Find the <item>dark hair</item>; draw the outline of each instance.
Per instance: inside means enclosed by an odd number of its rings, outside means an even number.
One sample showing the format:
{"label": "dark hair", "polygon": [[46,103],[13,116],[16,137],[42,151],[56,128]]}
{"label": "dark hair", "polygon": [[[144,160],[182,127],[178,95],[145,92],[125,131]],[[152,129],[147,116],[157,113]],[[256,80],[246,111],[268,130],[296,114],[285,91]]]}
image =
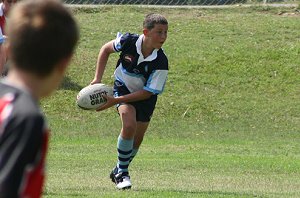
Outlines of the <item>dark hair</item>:
{"label": "dark hair", "polygon": [[166,18],[160,14],[151,13],[147,15],[146,16],[143,23],[143,27],[146,28],[150,30],[153,28],[154,28],[155,24],[169,25],[168,24],[168,22]]}
{"label": "dark hair", "polygon": [[43,76],[47,76],[54,68],[54,67],[59,61],[72,55],[74,49],[79,37],[78,27],[72,15],[60,1],[56,0],[24,0],[15,5],[10,13],[10,20],[8,26],[9,43],[11,48],[11,60],[15,67]]}

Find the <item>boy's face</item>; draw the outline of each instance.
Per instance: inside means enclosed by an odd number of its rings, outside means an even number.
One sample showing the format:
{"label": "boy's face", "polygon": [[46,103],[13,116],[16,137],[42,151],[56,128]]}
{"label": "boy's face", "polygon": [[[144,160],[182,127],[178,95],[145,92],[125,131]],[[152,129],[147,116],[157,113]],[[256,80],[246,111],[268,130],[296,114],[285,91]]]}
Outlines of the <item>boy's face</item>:
{"label": "boy's face", "polygon": [[154,28],[153,28],[150,30],[146,30],[146,32],[145,36],[149,38],[154,49],[160,49],[166,40],[167,39],[168,25],[159,24],[155,24]]}

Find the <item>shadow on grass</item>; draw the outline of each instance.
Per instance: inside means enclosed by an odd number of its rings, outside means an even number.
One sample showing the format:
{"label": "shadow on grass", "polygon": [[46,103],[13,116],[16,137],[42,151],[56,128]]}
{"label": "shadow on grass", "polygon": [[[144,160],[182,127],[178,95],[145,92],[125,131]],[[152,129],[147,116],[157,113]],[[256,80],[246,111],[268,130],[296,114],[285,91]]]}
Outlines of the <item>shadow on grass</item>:
{"label": "shadow on grass", "polygon": [[53,196],[58,197],[64,196],[71,197],[86,197],[88,196],[81,193],[59,193],[47,192],[43,192],[43,197],[46,196],[51,196],[49,197]]}
{"label": "shadow on grass", "polygon": [[[111,198],[120,197],[139,197],[143,198],[150,197],[186,197],[220,197],[224,198],[229,197],[227,198],[237,197],[241,198],[241,197],[245,198],[262,197],[264,196],[258,194],[252,193],[235,192],[213,191],[203,191],[199,190],[199,191],[195,190],[195,191],[184,190],[166,189],[167,190],[159,189],[141,189],[121,190],[113,189],[113,190],[104,188],[103,191],[99,189],[99,192],[94,192],[94,195],[97,195],[97,197],[113,197]],[[43,197],[90,197],[90,195],[82,193],[77,192],[62,192],[64,193],[59,192],[55,193],[56,192],[47,192],[47,191],[43,193]]]}
{"label": "shadow on grass", "polygon": [[83,87],[74,82],[72,82],[72,81],[69,77],[65,76],[59,88],[59,89],[70,90],[76,91],[80,91]]}
{"label": "shadow on grass", "polygon": [[260,197],[260,195],[252,193],[237,192],[233,192],[213,191],[200,191],[202,190],[197,191],[179,190],[174,190],[176,189],[171,190],[167,190],[149,189],[138,189],[133,191],[146,193],[148,192],[152,195],[159,194],[157,195],[174,196],[184,196],[184,197],[188,196],[207,197],[249,197]]}

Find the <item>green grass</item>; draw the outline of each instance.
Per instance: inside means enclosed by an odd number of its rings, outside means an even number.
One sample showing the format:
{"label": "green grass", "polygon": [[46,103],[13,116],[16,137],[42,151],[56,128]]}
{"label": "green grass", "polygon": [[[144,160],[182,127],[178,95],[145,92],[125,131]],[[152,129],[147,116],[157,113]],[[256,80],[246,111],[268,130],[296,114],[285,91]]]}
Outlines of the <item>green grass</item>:
{"label": "green grass", "polygon": [[[89,9],[79,9],[73,10],[81,28],[81,37],[74,59],[62,86],[53,96],[42,101],[41,105],[48,119],[52,133],[48,158],[47,175],[44,197],[228,197],[300,197],[300,58],[299,15],[295,10],[287,8],[262,8],[258,7],[227,9],[167,9],[118,6]],[[170,70],[165,92],[160,97],[151,124],[141,148],[140,152],[130,167],[133,186],[132,191],[117,191],[107,177],[116,161],[116,141],[121,125],[114,107],[102,112],[83,111],[76,107],[75,102],[76,94],[93,79],[98,50],[107,41],[113,39],[118,31],[140,33],[143,17],[150,12],[161,12],[169,19],[169,36],[164,49],[169,58]],[[112,85],[112,75],[118,55],[114,54],[109,61],[103,82]]]}

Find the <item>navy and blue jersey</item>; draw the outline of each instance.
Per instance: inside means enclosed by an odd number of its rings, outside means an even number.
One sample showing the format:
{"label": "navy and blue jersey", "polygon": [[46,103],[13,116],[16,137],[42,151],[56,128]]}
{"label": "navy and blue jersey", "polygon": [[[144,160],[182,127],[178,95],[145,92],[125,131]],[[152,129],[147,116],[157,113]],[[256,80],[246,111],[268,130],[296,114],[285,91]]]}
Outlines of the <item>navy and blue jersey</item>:
{"label": "navy and blue jersey", "polygon": [[151,92],[156,95],[162,93],[167,79],[168,71],[168,60],[163,50],[161,49],[154,49],[151,55],[145,58],[144,57],[141,51],[142,43],[144,35],[140,35],[127,33],[123,35],[118,33],[118,35],[114,42],[114,50],[117,52],[121,52],[116,67],[114,74],[115,75],[115,79],[125,85],[126,87],[131,93],[143,89]]}
{"label": "navy and blue jersey", "polygon": [[39,108],[38,103],[28,92],[21,90],[6,83],[0,82],[0,198],[13,197],[28,197],[37,198],[41,197],[44,181],[45,163],[45,159],[47,151],[49,131],[43,115]]}

